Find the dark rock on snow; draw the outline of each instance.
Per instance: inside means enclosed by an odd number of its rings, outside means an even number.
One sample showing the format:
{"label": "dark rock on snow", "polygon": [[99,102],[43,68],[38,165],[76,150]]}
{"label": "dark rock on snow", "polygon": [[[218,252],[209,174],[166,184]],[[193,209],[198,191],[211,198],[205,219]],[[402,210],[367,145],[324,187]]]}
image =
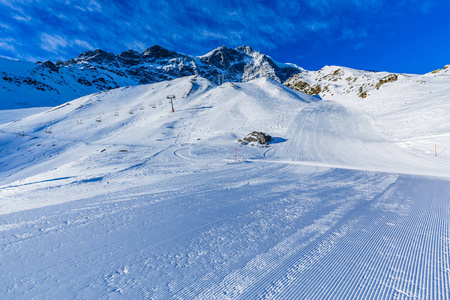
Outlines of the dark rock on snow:
{"label": "dark rock on snow", "polygon": [[248,143],[257,142],[260,144],[265,145],[269,142],[272,141],[272,137],[263,132],[261,132],[253,131],[253,132],[247,135],[243,140]]}

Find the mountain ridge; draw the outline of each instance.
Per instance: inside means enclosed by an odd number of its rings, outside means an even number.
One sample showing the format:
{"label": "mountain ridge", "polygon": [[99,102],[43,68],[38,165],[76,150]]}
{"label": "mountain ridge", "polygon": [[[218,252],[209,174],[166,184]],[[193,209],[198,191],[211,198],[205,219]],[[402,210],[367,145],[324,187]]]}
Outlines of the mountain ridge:
{"label": "mountain ridge", "polygon": [[378,90],[383,89],[391,84],[401,84],[407,82],[411,82],[416,86],[423,86],[426,82],[431,83],[437,81],[447,81],[450,74],[450,64],[440,69],[421,75],[416,74],[396,73],[374,71],[360,70],[339,66],[329,66],[327,65],[317,71],[305,71],[301,73],[295,74],[282,84],[310,95],[318,95],[323,98],[332,99],[363,99],[376,94]]}
{"label": "mountain ridge", "polygon": [[317,71],[309,71],[290,63],[279,63],[267,55],[255,50],[249,46],[241,46],[234,48],[222,46],[212,50],[204,55],[194,56],[168,49],[155,44],[140,53],[134,50],[126,50],[116,55],[100,49],[85,51],[75,58],[65,61],[49,61],[33,63],[0,58],[0,109],[7,109],[58,105],[85,95],[121,87],[146,84],[170,80],[186,76],[198,75],[218,84],[228,81],[233,82],[244,82],[263,77],[270,78],[291,88],[304,93],[330,99],[345,98],[363,99],[372,95],[381,88],[399,81],[415,81],[417,85],[436,77],[446,78],[450,73],[449,65],[423,75],[368,71],[336,66],[326,66]]}
{"label": "mountain ridge", "polygon": [[[85,51],[75,58],[65,61],[59,61],[55,63],[51,61],[32,63],[0,60],[0,95],[3,100],[0,104],[0,109],[40,106],[48,106],[57,105],[88,94],[120,87],[146,84],[164,81],[187,76],[198,75],[219,84],[226,81],[236,82],[247,81],[262,77],[268,77],[278,82],[282,83],[294,74],[299,73],[304,69],[292,64],[282,64],[275,61],[269,56],[261,53],[248,46],[242,46],[235,48],[219,47],[201,56],[192,56],[164,48],[158,45],[154,45],[140,53],[134,50],[128,50],[116,55],[100,49]],[[3,67],[3,65],[14,65],[15,63],[23,65],[17,69],[11,66]]]}

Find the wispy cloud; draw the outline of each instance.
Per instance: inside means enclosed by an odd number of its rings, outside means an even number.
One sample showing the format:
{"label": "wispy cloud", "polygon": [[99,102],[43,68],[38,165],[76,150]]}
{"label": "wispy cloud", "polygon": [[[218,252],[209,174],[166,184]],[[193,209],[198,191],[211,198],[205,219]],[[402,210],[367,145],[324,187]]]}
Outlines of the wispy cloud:
{"label": "wispy cloud", "polygon": [[94,0],[90,0],[88,4],[87,9],[92,12],[102,12],[102,5],[96,1]]}
{"label": "wispy cloud", "polygon": [[64,38],[58,35],[51,35],[46,33],[42,33],[40,37],[41,41],[41,48],[45,50],[50,52],[57,53],[61,48],[65,48],[68,44],[67,40]]}
{"label": "wispy cloud", "polygon": [[7,42],[7,41],[0,40],[0,49],[4,50],[8,52],[15,52],[15,48],[13,44],[12,45],[11,41]]}
{"label": "wispy cloud", "polygon": [[0,28],[4,30],[11,31],[13,30],[11,26],[7,24],[0,23]]}
{"label": "wispy cloud", "polygon": [[263,52],[268,51],[274,53],[292,45],[311,45],[317,49],[334,41],[343,41],[361,46],[376,31],[382,31],[383,26],[390,27],[392,16],[414,10],[418,13],[428,13],[436,4],[438,0],[402,0],[391,2],[383,0],[307,0],[291,1],[283,0],[275,1],[255,0],[250,2],[242,0],[214,1],[206,0],[131,0],[127,1],[121,0],[110,1],[104,0],[80,0],[75,2],[67,0],[42,0],[38,1],[20,0],[0,0],[0,21],[0,32],[5,38],[14,37],[15,41],[8,48],[5,44],[0,50],[0,55],[28,57],[46,57],[50,59],[75,57],[83,51],[101,48],[109,52],[117,53],[130,49],[141,51],[154,44],[158,44],[182,52],[200,55],[206,53],[216,46],[226,45],[230,46],[249,45]]}
{"label": "wispy cloud", "polygon": [[30,22],[32,18],[30,17],[32,16],[26,16],[14,15],[13,18],[19,21],[28,22]]}
{"label": "wispy cloud", "polygon": [[0,5],[2,5],[14,10],[17,10],[18,9],[16,5],[18,1],[10,0],[12,1],[8,0],[0,0]]}
{"label": "wispy cloud", "polygon": [[73,42],[73,44],[89,50],[93,50],[96,48],[94,47],[88,42],[84,40],[75,39]]}

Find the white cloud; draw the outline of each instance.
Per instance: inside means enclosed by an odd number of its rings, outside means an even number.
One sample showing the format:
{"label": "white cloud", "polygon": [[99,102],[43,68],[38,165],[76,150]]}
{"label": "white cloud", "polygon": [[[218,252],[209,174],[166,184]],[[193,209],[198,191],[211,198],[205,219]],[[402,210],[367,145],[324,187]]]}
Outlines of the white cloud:
{"label": "white cloud", "polygon": [[66,21],[70,20],[70,18],[63,13],[58,13],[54,16],[61,20]]}
{"label": "white cloud", "polygon": [[0,4],[4,5],[12,9],[13,9],[17,10],[16,3],[16,1],[10,0],[0,0]]}
{"label": "white cloud", "polygon": [[0,28],[2,28],[9,31],[13,31],[13,30],[10,25],[6,24],[0,23]]}
{"label": "white cloud", "polygon": [[12,44],[12,43],[1,41],[0,42],[0,49],[10,52],[15,52],[15,48]]}
{"label": "white cloud", "polygon": [[213,38],[214,39],[218,39],[227,40],[229,37],[226,35],[218,31],[210,31],[206,29],[204,29],[200,31],[200,33],[199,38],[204,39],[209,39]]}
{"label": "white cloud", "polygon": [[19,61],[17,58],[17,57],[6,56],[4,55],[0,55],[0,58],[3,58],[11,60]]}
{"label": "white cloud", "polygon": [[40,35],[41,43],[41,47],[42,49],[53,53],[57,53],[60,48],[65,48],[68,44],[68,43],[66,39],[58,35],[50,35],[46,33],[44,33]]}
{"label": "white cloud", "polygon": [[27,23],[31,21],[32,20],[31,16],[24,16],[14,15],[13,18],[17,20],[22,21]]}
{"label": "white cloud", "polygon": [[[399,0],[392,3],[385,0],[307,0],[289,1],[285,0],[271,1],[262,0],[250,2],[242,0],[213,1],[209,0],[157,0],[153,1],[141,0],[115,1],[99,0],[0,0],[0,7],[9,10],[9,20],[1,20],[0,31],[4,36],[14,36],[18,43],[12,43],[18,52],[36,55],[67,55],[67,58],[77,55],[80,49],[93,49],[98,48],[117,53],[126,49],[141,51],[154,44],[191,54],[201,54],[218,45],[236,46],[246,44],[262,51],[266,51],[285,47],[294,43],[305,42],[322,45],[332,40],[345,40],[357,44],[363,42],[381,26],[390,26],[390,20],[393,12],[424,11],[439,0]],[[41,9],[47,9],[45,13],[36,14]],[[22,37],[16,37],[20,32]]]}
{"label": "white cloud", "polygon": [[90,45],[87,41],[83,40],[75,39],[73,42],[73,44],[84,48],[84,49],[93,50],[96,48]]}
{"label": "white cloud", "polygon": [[127,49],[127,50],[132,49],[130,50],[135,50],[139,52],[141,52],[148,48],[151,45],[147,45],[141,42],[141,41],[134,40],[130,42],[125,42],[124,45]]}
{"label": "white cloud", "polygon": [[100,4],[96,1],[94,0],[90,0],[88,4],[87,10],[88,10],[92,12],[102,12],[102,8],[101,4]]}

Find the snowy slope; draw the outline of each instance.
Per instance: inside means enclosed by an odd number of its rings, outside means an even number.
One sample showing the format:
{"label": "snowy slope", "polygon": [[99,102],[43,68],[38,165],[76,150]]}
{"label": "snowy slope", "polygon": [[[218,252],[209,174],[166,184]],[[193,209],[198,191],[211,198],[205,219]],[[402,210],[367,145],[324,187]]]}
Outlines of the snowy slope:
{"label": "snowy slope", "polygon": [[448,147],[450,143],[448,116],[450,112],[450,88],[448,84],[450,77],[446,76],[432,76],[427,75],[418,78],[408,77],[391,84],[384,85],[378,90],[373,92],[366,102],[356,98],[344,99],[340,102],[349,101],[352,105],[357,106],[366,112],[373,118],[377,128],[382,134],[402,147],[412,148],[428,156],[435,154],[434,144],[436,145],[438,157],[450,158],[450,153]]}
{"label": "snowy slope", "polygon": [[[384,137],[402,147],[415,150],[427,156],[433,156],[436,151],[439,157],[450,158],[450,152],[447,148],[450,144],[448,116],[450,112],[450,75],[448,67],[423,75],[401,74],[391,74],[384,72],[375,72],[361,71],[342,67],[328,66],[316,72],[310,71],[295,76],[286,82],[288,86],[314,94],[318,92],[324,99],[331,99],[346,106],[352,106],[365,112],[373,121],[377,129]],[[365,93],[364,98],[361,97],[361,93]],[[385,80],[391,78],[392,81]]]}
{"label": "snowy slope", "polygon": [[[384,138],[376,128],[374,121],[361,111],[353,107],[345,107],[333,101],[323,100],[304,109],[297,115],[288,131],[287,137],[288,141],[278,149],[274,149],[274,156],[278,158],[317,164],[327,166],[399,173],[448,176],[448,170],[450,166],[446,160],[429,155],[421,155],[408,149],[404,149]],[[271,156],[270,152],[265,156]]]}
{"label": "snowy slope", "polygon": [[[103,92],[80,98],[38,114],[0,126],[0,132],[4,134],[0,151],[3,159],[2,168],[4,175],[0,184],[11,183],[20,178],[20,182],[37,182],[59,177],[60,169],[65,173],[72,173],[71,165],[77,166],[73,171],[69,181],[78,180],[93,176],[102,177],[121,168],[125,169],[133,166],[133,162],[122,163],[121,158],[126,151],[132,152],[131,159],[135,159],[134,155],[142,156],[137,160],[151,164],[154,156],[166,163],[173,159],[172,156],[184,158],[198,157],[212,161],[232,158],[236,140],[243,137],[253,130],[268,131],[281,134],[285,132],[290,121],[300,109],[315,98],[297,93],[277,83],[264,79],[260,79],[248,84],[226,83],[217,87],[207,80],[199,77],[186,77],[177,80],[149,85],[124,88]],[[105,156],[104,161],[91,171],[85,171],[85,161],[91,160],[93,156]],[[171,112],[166,95],[175,95],[175,113]],[[107,157],[112,154],[118,165],[114,167]],[[157,155],[162,152],[172,153],[172,155]],[[17,136],[23,130],[24,137]],[[31,165],[22,170],[27,163]],[[253,150],[247,155],[254,155]],[[55,160],[60,166],[55,167]],[[52,133],[46,133],[50,129]]]}
{"label": "snowy slope", "polygon": [[[105,70],[100,73],[84,67],[76,68],[61,68],[53,69],[43,64],[35,64],[27,62],[16,61],[0,58],[0,109],[8,109],[28,107],[54,106],[75,98],[102,90],[114,88],[120,85],[125,86],[135,84],[133,80],[123,78]],[[85,84],[83,80],[90,80],[89,85]]]}
{"label": "snowy slope", "polygon": [[310,94],[316,94],[324,98],[330,99],[348,97],[353,97],[357,96],[363,99],[371,95],[372,92],[379,89],[386,84],[394,83],[405,78],[418,78],[425,75],[403,74],[399,74],[384,72],[367,71],[338,66],[326,66],[317,71],[305,71],[299,74],[296,74],[287,80],[284,84],[294,89]]}
{"label": "snowy slope", "polygon": [[[258,299],[447,299],[450,293],[449,220],[450,160],[443,153],[439,157],[398,141],[403,133],[397,130],[387,137],[378,123],[390,127],[400,120],[411,122],[417,117],[407,110],[396,109],[397,116],[387,114],[374,120],[374,110],[384,109],[382,98],[358,107],[351,99],[319,100],[267,79],[259,79],[244,83],[228,83],[218,86],[201,77],[192,76],[169,81],[102,92],[83,97],[37,114],[4,119],[0,130],[0,293],[8,298],[51,298]],[[424,97],[423,108],[441,113],[432,124],[409,131],[421,138],[445,126],[449,113],[444,104],[445,86],[433,96]],[[267,132],[275,138],[268,147],[242,146],[235,141],[254,130]],[[176,95],[173,113],[166,95]],[[392,98],[391,109],[401,104]]]}

